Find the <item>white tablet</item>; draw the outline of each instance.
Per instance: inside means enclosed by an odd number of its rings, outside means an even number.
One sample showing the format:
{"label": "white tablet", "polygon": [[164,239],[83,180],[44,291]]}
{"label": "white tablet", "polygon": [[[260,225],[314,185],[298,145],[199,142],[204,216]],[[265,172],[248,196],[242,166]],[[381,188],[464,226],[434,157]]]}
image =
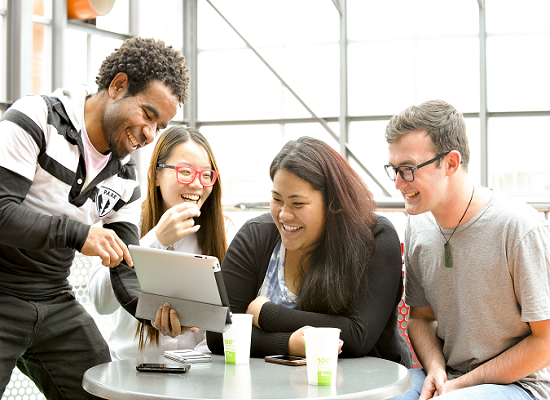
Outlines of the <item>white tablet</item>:
{"label": "white tablet", "polygon": [[229,306],[218,259],[216,257],[143,247],[130,245],[129,248],[142,292],[221,306]]}
{"label": "white tablet", "polygon": [[129,250],[133,259],[135,271],[142,291],[138,300],[135,317],[154,321],[158,309],[167,301],[177,313],[182,326],[196,327],[216,332],[223,332],[231,326],[231,313],[219,263],[216,257],[149,248],[130,245]]}

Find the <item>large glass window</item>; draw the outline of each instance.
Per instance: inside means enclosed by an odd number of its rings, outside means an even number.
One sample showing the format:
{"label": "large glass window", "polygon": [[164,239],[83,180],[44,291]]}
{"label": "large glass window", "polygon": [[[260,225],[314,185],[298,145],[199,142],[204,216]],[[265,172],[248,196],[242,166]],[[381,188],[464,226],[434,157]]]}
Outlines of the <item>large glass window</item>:
{"label": "large glass window", "polygon": [[463,112],[477,112],[479,108],[479,68],[478,11],[476,1],[401,1],[383,2],[348,0],[348,37],[350,41],[348,61],[349,83],[349,114],[354,115],[390,115],[398,112],[410,105],[437,98],[445,99]]}
{"label": "large glass window", "polygon": [[547,17],[550,13],[550,2],[543,0],[527,0],[520,3],[509,0],[487,0],[486,4],[487,14],[487,61],[488,107],[490,111],[533,111],[550,109],[550,99],[548,95],[550,88],[550,29]]}
{"label": "large glass window", "polygon": [[223,202],[227,205],[233,205],[241,203],[267,202],[270,198],[271,182],[269,176],[269,168],[271,161],[281,148],[285,141],[282,139],[281,126],[276,124],[268,125],[241,125],[219,126],[205,126],[200,129],[210,142],[220,170],[220,175],[223,186]]}
{"label": "large glass window", "polygon": [[490,118],[489,123],[489,154],[488,158],[489,164],[489,183],[491,187],[507,191],[515,195],[537,197],[550,194],[550,170],[548,166],[548,151],[550,147],[550,117],[509,117],[507,118]]}
{"label": "large glass window", "polygon": [[[200,120],[231,120],[280,118],[282,113],[282,96],[280,83],[275,77],[250,50],[244,49],[239,50],[202,52],[198,54],[199,70],[197,87],[198,91],[198,114]],[[273,59],[275,55],[268,58]]]}
{"label": "large glass window", "polygon": [[[292,89],[318,115],[337,116],[339,111],[338,82],[339,59],[338,54],[338,13],[332,3],[313,0],[265,2],[244,1],[214,2],[215,6],[231,24],[261,55]],[[271,119],[276,118],[310,117],[309,113],[281,83],[224,20],[208,3],[199,0],[198,29],[199,69],[198,87],[199,97],[199,120]]]}
{"label": "large glass window", "polygon": [[88,46],[87,41],[88,35],[84,32],[74,29],[67,28],[65,32],[65,55],[64,64],[65,77],[64,77],[66,85],[79,84],[88,84]]}
{"label": "large glass window", "polygon": [[[233,125],[207,126],[201,127],[201,131],[208,139],[212,147],[219,166],[223,184],[223,202],[227,205],[233,205],[241,203],[251,203],[266,202],[270,201],[271,181],[269,175],[269,167],[273,159],[287,141],[303,136],[312,136],[325,141],[335,148],[339,148],[337,144],[323,127],[315,123],[300,123],[298,124]],[[338,132],[335,124],[329,124],[332,130]]]}
{"label": "large glass window", "polygon": [[[383,166],[388,163],[388,146],[385,140],[384,134],[387,121],[365,121],[363,122],[354,122],[350,124],[349,138],[348,142],[354,153],[359,160],[382,186],[388,192],[393,196],[400,195],[395,189],[392,181],[389,180],[384,170]],[[383,190],[369,176],[357,166],[356,169],[361,175],[371,191],[377,197],[385,197]]]}
{"label": "large glass window", "polygon": [[[481,154],[481,126],[486,122],[479,119],[482,84],[479,36],[479,2],[472,0],[393,0],[388,2],[347,0],[348,71],[348,142],[353,153],[373,176],[374,180],[356,165],[378,197],[395,192],[388,183],[375,183],[385,181],[381,167],[386,161],[386,146],[382,135],[388,117],[413,104],[435,98],[444,99],[466,114],[471,150],[470,174],[476,180],[481,181],[482,159],[489,157],[489,183],[512,191],[521,187],[538,194],[542,189],[532,178],[524,180],[523,186],[502,183],[510,180],[498,179],[495,143],[508,144],[506,129],[516,124],[514,118],[525,118],[532,125],[546,116],[550,106],[550,76],[546,72],[550,66],[550,28],[545,17],[550,11],[548,0],[485,0],[487,44],[486,48],[489,155]],[[221,140],[222,132],[232,132],[231,140],[223,145],[223,151],[235,154],[240,143],[252,143],[261,149],[264,143],[282,145],[288,138],[308,134],[324,137],[338,149],[339,145],[318,122],[309,123],[311,116],[307,110],[226,22],[224,18],[249,42],[313,112],[334,122],[340,113],[340,18],[335,2],[314,0],[257,1],[253,0],[212,1],[218,12],[206,1],[198,0],[198,78],[190,84],[197,86],[198,125],[204,132],[216,132],[212,141]],[[96,19],[97,34],[67,26],[65,41],[65,84],[83,82],[94,87],[96,74],[102,61],[122,41],[100,33],[104,30],[126,35],[130,30],[129,6],[138,7],[137,33],[141,36],[158,38],[181,50],[187,29],[183,22],[183,0],[168,0],[153,8],[146,2],[117,0],[111,13]],[[51,92],[51,32],[52,0],[33,0],[33,92],[39,93]],[[6,0],[0,0],[0,58],[7,59]],[[7,102],[7,63],[0,64],[0,102]],[[523,135],[529,148],[544,149],[544,137]],[[519,159],[512,167],[516,173],[535,174]],[[243,124],[215,126],[216,122],[254,120],[256,125]],[[240,195],[228,188],[225,201],[232,202]],[[339,123],[330,122],[332,129],[339,135]],[[259,157],[266,166],[272,156]],[[521,112],[508,119],[506,112]],[[179,109],[176,119],[183,120]]]}
{"label": "large glass window", "polygon": [[140,37],[162,39],[166,44],[171,45],[178,50],[182,50],[183,46],[183,5],[181,0],[162,0],[162,3],[140,2],[146,6],[140,8],[138,14],[139,18],[138,27],[138,32]]}
{"label": "large glass window", "polygon": [[88,35],[87,33],[73,29],[67,29],[65,37],[66,54],[65,63],[65,85],[78,84],[87,84],[93,92],[97,90],[97,86],[95,80],[101,64],[106,57],[122,44],[122,40],[96,35]]}
{"label": "large glass window", "polygon": [[550,73],[550,34],[511,35],[487,37],[488,107],[490,111],[522,111],[545,110],[550,109]]}
{"label": "large glass window", "polygon": [[[284,79],[316,115],[324,117],[333,117],[338,115],[340,102],[339,93],[339,47],[335,44],[287,46],[282,51],[283,73]],[[296,99],[289,91],[285,90],[283,98],[284,107],[282,116],[286,118],[301,117],[310,117],[311,115]],[[334,11],[333,19],[337,16],[336,9]]]}
{"label": "large glass window", "polygon": [[[348,0],[348,113],[353,116],[393,115],[412,104],[435,98],[445,99],[462,112],[477,113],[480,107],[479,42],[478,4],[474,1],[401,1],[383,2]],[[337,117],[340,113],[339,13],[332,2],[300,1],[264,3],[260,5],[253,1],[213,2],[216,8],[251,44],[312,111],[323,118]],[[284,144],[291,131],[305,134],[305,124],[296,124],[296,128],[283,122],[287,118],[310,118],[309,112],[246,45],[220,15],[208,3],[199,1],[198,30],[199,61],[198,78],[198,107],[199,125],[204,121],[282,119],[280,131],[272,133]],[[387,146],[382,136],[387,120],[352,122],[349,127],[348,142],[353,153],[374,178],[354,164],[377,196],[399,195],[385,176],[382,166],[387,160]],[[471,141],[472,152],[479,154],[479,125],[469,129],[475,133],[476,139]],[[473,161],[470,169],[479,182],[480,163]],[[338,144],[317,122],[317,129],[340,149]],[[238,142],[238,136],[223,146],[226,150]],[[259,132],[255,143],[264,142],[265,135]],[[224,201],[234,198],[229,188],[224,196]],[[473,117],[468,125],[479,124],[479,120]],[[202,132],[211,132],[213,128],[210,123]],[[340,125],[332,124],[336,133]],[[310,17],[315,8],[315,18]]]}
{"label": "large glass window", "polygon": [[103,61],[109,55],[117,48],[120,47],[123,42],[122,40],[96,35],[92,35],[89,42],[91,46],[89,50],[90,54],[91,54],[89,66],[89,76],[88,80],[91,87],[95,90],[97,89],[97,85],[95,83],[95,79]]}
{"label": "large glass window", "polygon": [[[129,26],[129,0],[116,0],[111,11],[107,15],[103,16],[97,16],[95,23],[97,28],[113,32],[124,34],[128,34],[130,29]],[[159,7],[150,7],[153,8],[161,8]],[[148,15],[150,12],[148,10]]]}

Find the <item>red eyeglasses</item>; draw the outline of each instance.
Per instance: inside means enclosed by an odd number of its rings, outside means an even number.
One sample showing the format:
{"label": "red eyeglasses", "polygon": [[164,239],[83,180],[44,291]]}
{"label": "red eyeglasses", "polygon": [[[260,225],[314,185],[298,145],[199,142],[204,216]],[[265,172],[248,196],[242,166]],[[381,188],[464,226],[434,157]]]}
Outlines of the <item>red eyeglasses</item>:
{"label": "red eyeglasses", "polygon": [[203,187],[210,187],[214,185],[219,175],[218,171],[210,170],[197,170],[191,167],[185,166],[176,166],[164,164],[158,164],[157,167],[160,168],[164,168],[175,169],[178,182],[185,184],[190,184],[195,180],[197,175],[199,176],[199,181]]}

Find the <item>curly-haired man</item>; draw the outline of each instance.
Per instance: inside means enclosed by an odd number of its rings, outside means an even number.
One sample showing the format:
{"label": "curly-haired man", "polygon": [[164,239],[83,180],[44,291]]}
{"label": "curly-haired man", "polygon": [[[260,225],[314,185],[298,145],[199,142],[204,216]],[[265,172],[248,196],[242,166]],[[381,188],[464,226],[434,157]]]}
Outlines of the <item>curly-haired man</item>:
{"label": "curly-haired man", "polygon": [[187,98],[188,76],[184,57],[172,47],[151,39],[133,38],[127,40],[103,62],[97,78],[98,92],[92,95],[84,87],[58,89],[50,96],[28,96],[17,101],[2,117],[0,124],[2,143],[0,149],[0,275],[0,398],[8,383],[15,365],[33,380],[49,399],[95,398],[81,388],[82,375],[91,366],[110,361],[108,347],[92,318],[74,298],[67,280],[75,251],[91,256],[99,256],[106,267],[119,267],[123,272],[116,274],[126,295],[126,306],[131,308],[139,291],[127,245],[139,243],[137,226],[140,212],[140,194],[135,165],[129,153],[152,142],[159,130],[165,128]]}

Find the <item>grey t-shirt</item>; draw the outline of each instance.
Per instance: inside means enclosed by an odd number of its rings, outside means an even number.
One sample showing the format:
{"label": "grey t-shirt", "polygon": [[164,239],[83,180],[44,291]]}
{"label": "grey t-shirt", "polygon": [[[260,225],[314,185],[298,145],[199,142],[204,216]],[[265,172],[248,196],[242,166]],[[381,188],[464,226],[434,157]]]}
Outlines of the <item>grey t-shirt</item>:
{"label": "grey t-shirt", "polygon": [[[550,319],[550,226],[536,210],[524,203],[498,192],[493,192],[491,198],[483,209],[469,221],[458,228],[450,240],[453,266],[446,269],[444,261],[444,239],[431,212],[409,217],[405,235],[405,254],[406,274],[405,299],[408,305],[415,307],[431,306],[438,322],[437,334],[443,341],[443,352],[446,360],[449,378],[455,378],[472,370],[516,344],[531,333],[528,322]],[[519,383],[539,399],[550,399],[550,369],[546,368],[523,379]],[[443,229],[444,233],[448,239],[454,229]]]}

